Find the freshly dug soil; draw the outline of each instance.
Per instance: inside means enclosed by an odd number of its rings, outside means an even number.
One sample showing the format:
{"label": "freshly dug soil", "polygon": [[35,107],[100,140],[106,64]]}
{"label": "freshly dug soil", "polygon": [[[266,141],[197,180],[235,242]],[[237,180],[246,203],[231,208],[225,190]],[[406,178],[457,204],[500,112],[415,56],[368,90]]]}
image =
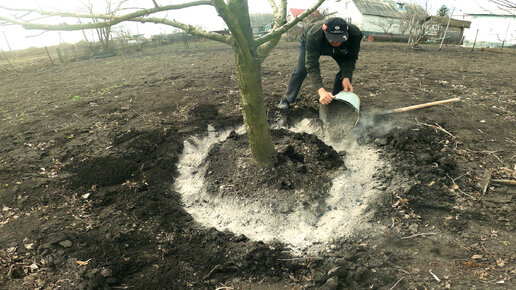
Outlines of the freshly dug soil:
{"label": "freshly dug soil", "polygon": [[282,129],[271,131],[277,153],[277,161],[273,168],[258,168],[251,157],[247,135],[239,135],[233,131],[226,140],[213,146],[207,157],[208,166],[205,178],[205,185],[208,193],[216,195],[236,195],[256,199],[265,194],[268,198],[273,197],[288,202],[310,203],[316,200],[323,200],[327,195],[332,179],[338,171],[342,171],[344,167],[342,157],[331,147],[322,142],[316,136],[304,133],[295,133]]}

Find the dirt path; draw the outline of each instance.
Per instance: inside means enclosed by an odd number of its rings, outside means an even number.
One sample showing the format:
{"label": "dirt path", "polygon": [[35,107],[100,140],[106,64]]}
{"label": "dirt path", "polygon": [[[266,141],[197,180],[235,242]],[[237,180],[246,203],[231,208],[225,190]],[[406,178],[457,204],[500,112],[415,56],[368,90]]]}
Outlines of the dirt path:
{"label": "dirt path", "polygon": [[[358,140],[361,144],[375,146],[394,171],[409,181],[404,190],[392,191],[390,185],[401,186],[386,170],[374,178],[383,182],[383,194],[374,207],[370,223],[378,225],[379,232],[363,232],[335,242],[331,251],[314,257],[291,257],[283,244],[252,241],[244,236],[202,227],[183,209],[180,196],[172,189],[184,143],[191,135],[206,132],[209,123],[217,130],[241,124],[240,103],[233,57],[229,48],[209,43],[188,50],[175,46],[164,46],[135,54],[21,71],[18,75],[1,73],[0,81],[0,287],[17,289],[36,288],[78,288],[127,287],[137,289],[241,287],[334,287],[388,289],[394,286],[401,288],[508,289],[516,287],[514,215],[514,187],[491,185],[486,196],[480,193],[480,179],[486,169],[494,169],[494,177],[516,179],[516,119],[515,54],[464,50],[450,46],[440,52],[433,46],[425,46],[419,51],[409,50],[403,44],[367,43],[363,45],[354,79],[355,92],[361,97],[364,117]],[[277,112],[275,106],[280,99],[297,56],[296,43],[280,43],[265,63],[263,69],[264,92],[271,119],[282,116],[290,122],[317,110],[317,103],[310,85],[305,85],[295,108],[286,113]],[[370,116],[373,111],[400,107],[461,96],[462,102],[413,112],[380,117]],[[336,67],[329,58],[321,61],[324,79],[330,84]]]}

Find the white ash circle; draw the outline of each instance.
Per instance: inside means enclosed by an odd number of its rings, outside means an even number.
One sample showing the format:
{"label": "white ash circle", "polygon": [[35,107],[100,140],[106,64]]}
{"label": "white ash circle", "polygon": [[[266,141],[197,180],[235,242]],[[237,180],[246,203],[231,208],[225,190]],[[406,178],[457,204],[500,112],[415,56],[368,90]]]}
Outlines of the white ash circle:
{"label": "white ash circle", "polygon": [[[372,212],[367,210],[369,205],[380,195],[379,182],[372,176],[381,168],[385,168],[386,164],[379,158],[378,149],[371,146],[359,145],[352,137],[336,142],[324,136],[319,121],[314,119],[304,119],[291,128],[285,128],[294,132],[314,134],[338,152],[347,151],[343,161],[348,170],[343,170],[332,181],[332,186],[326,200],[326,207],[316,211],[298,204],[283,204],[272,196],[269,200],[255,200],[231,195],[213,196],[205,192],[203,184],[207,165],[205,161],[211,146],[226,139],[232,130],[217,132],[210,126],[206,135],[193,137],[185,141],[183,152],[178,163],[179,174],[173,187],[182,197],[182,201],[187,212],[199,223],[207,227],[213,227],[221,231],[230,231],[237,235],[246,235],[250,240],[267,242],[278,241],[289,245],[296,254],[306,253],[313,254],[326,251],[331,243],[337,239],[351,235],[358,231],[370,229],[371,225],[368,221]],[[243,126],[235,130],[240,134],[244,132]]]}

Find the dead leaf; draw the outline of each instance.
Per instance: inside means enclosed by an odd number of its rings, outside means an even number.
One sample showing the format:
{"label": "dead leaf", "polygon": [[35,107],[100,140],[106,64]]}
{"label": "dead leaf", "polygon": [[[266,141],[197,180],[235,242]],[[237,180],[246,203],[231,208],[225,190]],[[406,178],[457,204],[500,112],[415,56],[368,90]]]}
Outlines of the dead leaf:
{"label": "dead leaf", "polygon": [[474,260],[481,259],[483,258],[483,255],[474,255],[470,258]]}
{"label": "dead leaf", "polygon": [[435,181],[431,181],[429,184],[426,185],[430,187],[433,186],[435,183]]}
{"label": "dead leaf", "polygon": [[80,266],[84,266],[89,264],[89,262],[87,261],[77,261],[76,263]]}
{"label": "dead leaf", "polygon": [[463,262],[463,264],[464,266],[473,268],[480,267],[481,265],[477,263],[473,262]]}
{"label": "dead leaf", "polygon": [[457,184],[453,184],[452,187],[452,189],[456,190],[460,188],[459,187]]}
{"label": "dead leaf", "polygon": [[398,201],[399,205],[404,206],[407,204],[408,204],[409,200],[408,199],[400,198]]}
{"label": "dead leaf", "polygon": [[496,262],[499,267],[503,267],[505,264],[505,260],[502,259],[498,259]]}

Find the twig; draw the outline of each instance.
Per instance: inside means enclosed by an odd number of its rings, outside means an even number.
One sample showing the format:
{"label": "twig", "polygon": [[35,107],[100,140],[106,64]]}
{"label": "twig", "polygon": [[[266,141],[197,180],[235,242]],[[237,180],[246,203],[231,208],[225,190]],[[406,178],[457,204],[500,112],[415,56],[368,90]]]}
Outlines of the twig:
{"label": "twig", "polygon": [[391,290],[395,288],[399,283],[400,282],[405,278],[403,277],[399,279],[389,290]]}
{"label": "twig", "polygon": [[516,141],[513,140],[507,137],[506,136],[507,141],[512,142],[510,143],[516,144]]}
{"label": "twig", "polygon": [[434,235],[438,234],[437,233],[431,232],[427,233],[420,233],[405,237],[400,238],[403,239],[408,239],[421,236]]}
{"label": "twig", "polygon": [[464,249],[469,252],[471,252],[471,248],[463,245],[458,241],[457,240],[453,240],[451,241],[455,243]]}
{"label": "twig", "polygon": [[278,261],[290,261],[305,260],[312,259],[317,260],[321,260],[321,258],[317,257],[301,257],[297,258],[293,258],[283,259],[278,259]]}
{"label": "twig", "polygon": [[452,184],[456,184],[455,180],[456,180],[466,175],[468,173],[464,173],[466,174],[463,174],[455,178],[451,178],[448,174],[444,174],[454,183]]}
{"label": "twig", "polygon": [[[455,178],[451,178],[448,174],[445,174],[453,183],[454,184],[456,185],[455,179],[456,180],[466,175],[466,174],[461,175]],[[476,200],[476,198],[469,194],[463,191],[459,188],[457,188],[458,191],[463,194],[469,197],[474,200]]]}
{"label": "twig", "polygon": [[493,153],[489,154],[492,155],[505,166],[507,165],[498,157],[498,156]]}
{"label": "twig", "polygon": [[221,287],[218,287],[214,290],[233,290],[234,288],[229,286],[225,286],[223,283]]}
{"label": "twig", "polygon": [[436,130],[439,130],[450,136],[454,139],[457,139],[457,137],[452,134],[448,131],[442,127],[437,123],[435,123],[436,125],[429,124],[420,122],[416,117],[415,119],[418,125],[423,125],[432,128]]}
{"label": "twig", "polygon": [[432,271],[433,270],[429,270],[429,272],[434,278],[437,282],[441,282],[441,279],[437,278],[439,277],[435,275]]}

